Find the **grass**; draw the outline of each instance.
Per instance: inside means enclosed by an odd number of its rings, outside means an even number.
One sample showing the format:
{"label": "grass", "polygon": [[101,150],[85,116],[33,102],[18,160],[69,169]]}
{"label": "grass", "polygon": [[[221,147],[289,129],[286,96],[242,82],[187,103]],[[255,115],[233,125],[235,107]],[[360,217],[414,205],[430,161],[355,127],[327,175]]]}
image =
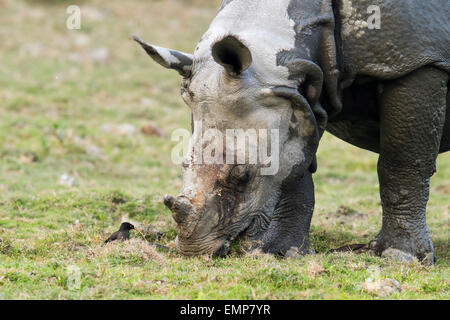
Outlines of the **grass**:
{"label": "grass", "polygon": [[[438,258],[437,264],[431,267],[398,264],[366,254],[327,254],[327,250],[349,243],[367,242],[375,236],[381,225],[381,213],[376,172],[376,155],[353,147],[328,135],[323,138],[318,157],[319,170],[315,177],[317,203],[311,234],[313,244],[318,254],[295,259],[280,259],[262,254],[242,255],[236,249],[227,259],[213,260],[207,257],[188,258],[156,251],[141,240],[136,233],[129,242],[104,245],[103,241],[125,218],[140,224],[152,223],[165,233],[161,241],[169,245],[176,236],[175,226],[168,211],[160,203],[164,193],[176,194],[181,185],[180,168],[170,161],[170,152],[175,143],[166,138],[141,133],[141,127],[156,123],[167,135],[178,127],[189,128],[190,116],[179,95],[180,80],[176,73],[157,67],[128,37],[135,33],[149,41],[188,52],[192,51],[216,12],[218,1],[203,0],[179,1],[108,0],[80,1],[82,12],[82,30],[68,30],[65,26],[66,8],[72,1],[48,1],[0,0],[0,203],[0,299],[180,299],[449,299],[449,251],[450,158],[448,154],[441,155],[438,161],[438,173],[433,177],[428,212],[428,221]],[[402,288],[383,297],[365,287],[366,279],[375,278],[397,280]],[[63,173],[74,177],[77,185],[64,187],[57,182]],[[73,286],[71,274],[74,266],[81,273],[79,287]],[[123,123],[132,131],[124,133]]]}

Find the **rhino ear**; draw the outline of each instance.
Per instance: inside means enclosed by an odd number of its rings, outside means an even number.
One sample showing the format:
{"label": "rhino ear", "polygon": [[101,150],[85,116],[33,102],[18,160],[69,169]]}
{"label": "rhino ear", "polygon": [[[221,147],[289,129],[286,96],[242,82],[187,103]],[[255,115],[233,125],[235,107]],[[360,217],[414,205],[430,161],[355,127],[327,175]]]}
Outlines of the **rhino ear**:
{"label": "rhino ear", "polygon": [[215,61],[219,64],[223,66],[229,74],[235,76],[240,74],[249,68],[252,63],[252,56],[250,50],[239,40],[235,37],[230,35],[215,43],[212,47],[212,55]]}
{"label": "rhino ear", "polygon": [[152,59],[164,67],[178,71],[181,76],[186,77],[190,76],[192,67],[193,59],[192,55],[173,50],[160,47],[149,44],[142,40],[137,36],[133,36],[133,40],[140,44],[142,48],[143,48]]}

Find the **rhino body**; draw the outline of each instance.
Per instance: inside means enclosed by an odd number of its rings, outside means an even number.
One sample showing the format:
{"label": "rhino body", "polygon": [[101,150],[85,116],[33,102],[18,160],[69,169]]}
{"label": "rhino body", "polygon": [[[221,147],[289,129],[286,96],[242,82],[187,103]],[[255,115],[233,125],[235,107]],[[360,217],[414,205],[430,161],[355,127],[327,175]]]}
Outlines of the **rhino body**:
{"label": "rhino body", "polygon": [[[450,24],[448,18],[450,6],[448,0],[382,0],[224,0],[216,16],[192,55],[151,45],[135,38],[153,59],[165,67],[177,70],[183,78],[182,97],[191,109],[194,123],[202,123],[201,129],[193,125],[192,145],[199,143],[198,138],[207,128],[278,129],[280,146],[279,171],[274,175],[264,176],[259,173],[260,164],[197,164],[191,148],[183,163],[183,188],[176,198],[167,195],[164,202],[173,211],[178,227],[178,249],[188,255],[205,254],[226,255],[231,241],[239,237],[254,240],[256,245],[266,252],[284,255],[292,246],[302,253],[310,253],[309,230],[314,207],[314,187],[312,176],[317,168],[315,153],[324,130],[354,145],[380,154],[378,168],[383,215],[382,229],[369,248],[379,254],[391,247],[430,263],[436,259],[425,217],[430,178],[436,170],[435,165],[437,154],[450,150],[450,96],[448,88],[450,69]],[[373,4],[378,6],[381,19],[380,28],[369,29],[368,21]]]}

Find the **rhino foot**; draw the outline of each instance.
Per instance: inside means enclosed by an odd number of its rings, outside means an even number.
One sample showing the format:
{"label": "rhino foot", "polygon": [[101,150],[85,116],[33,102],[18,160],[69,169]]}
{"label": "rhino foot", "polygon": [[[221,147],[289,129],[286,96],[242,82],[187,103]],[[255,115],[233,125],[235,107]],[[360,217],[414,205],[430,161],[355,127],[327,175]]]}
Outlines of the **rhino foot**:
{"label": "rhino foot", "polygon": [[340,252],[351,252],[359,254],[366,252],[376,255],[380,256],[389,260],[400,263],[413,263],[420,262],[425,265],[429,266],[434,264],[436,260],[435,255],[433,251],[417,254],[411,253],[405,250],[401,250],[394,247],[387,247],[379,240],[376,239],[371,241],[367,244],[352,244],[343,246],[339,248],[330,250],[329,253]]}
{"label": "rhino foot", "polygon": [[288,250],[287,250],[284,256],[286,258],[298,258],[305,255],[306,254],[314,254],[316,253],[314,249],[311,247],[307,250],[301,249],[297,247],[292,247]]}
{"label": "rhino foot", "polygon": [[404,263],[412,263],[419,262],[425,265],[429,266],[433,265],[436,261],[436,257],[433,248],[433,246],[428,244],[423,246],[412,246],[410,245],[404,248],[402,247],[400,248],[396,247],[395,243],[389,242],[388,243],[384,242],[377,237],[375,240],[371,241],[368,245],[370,251],[377,255],[395,262]]}
{"label": "rhino foot", "polygon": [[386,258],[393,261],[403,263],[411,263],[418,262],[418,259],[414,256],[409,253],[393,248],[388,248],[382,252],[381,257]]}

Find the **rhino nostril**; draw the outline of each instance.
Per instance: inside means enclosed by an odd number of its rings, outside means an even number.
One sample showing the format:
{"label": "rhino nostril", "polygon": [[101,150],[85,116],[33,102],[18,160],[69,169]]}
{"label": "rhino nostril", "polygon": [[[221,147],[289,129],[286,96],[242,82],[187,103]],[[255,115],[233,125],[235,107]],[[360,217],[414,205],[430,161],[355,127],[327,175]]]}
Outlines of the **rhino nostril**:
{"label": "rhino nostril", "polygon": [[186,169],[189,168],[190,165],[189,162],[184,160],[183,162],[182,160],[182,168]]}

